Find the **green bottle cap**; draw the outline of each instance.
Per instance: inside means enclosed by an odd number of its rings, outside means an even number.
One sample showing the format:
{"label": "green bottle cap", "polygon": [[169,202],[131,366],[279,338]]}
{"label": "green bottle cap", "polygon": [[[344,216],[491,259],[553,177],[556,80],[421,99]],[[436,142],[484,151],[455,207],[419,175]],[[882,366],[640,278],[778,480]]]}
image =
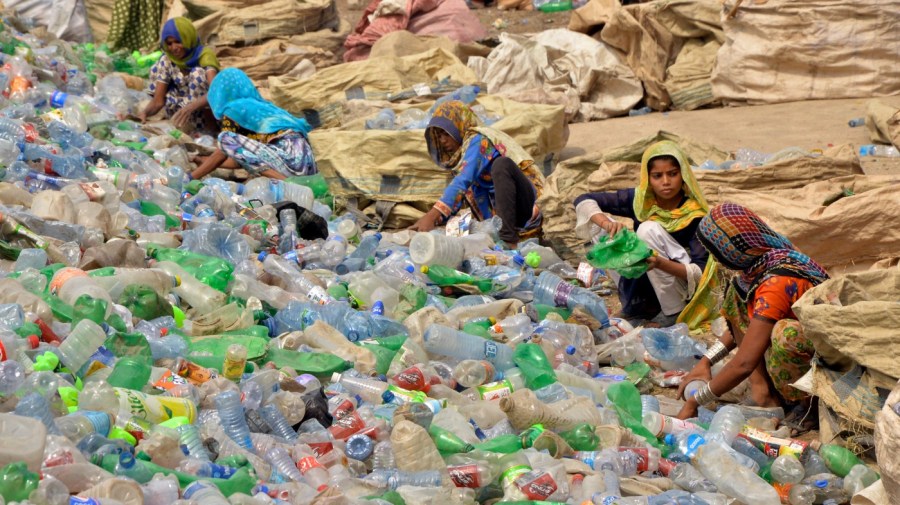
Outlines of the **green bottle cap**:
{"label": "green bottle cap", "polygon": [[539,253],[533,251],[526,254],[525,261],[527,265],[533,268],[537,268],[539,266],[541,259]]}
{"label": "green bottle cap", "polygon": [[77,410],[78,402],[78,390],[72,387],[65,386],[63,387],[59,387],[58,390],[59,394],[65,405],[69,408],[75,407]]}
{"label": "green bottle cap", "polygon": [[185,315],[183,311],[179,308],[173,305],[172,307],[174,320],[175,318],[176,327],[182,328],[185,320]]}
{"label": "green bottle cap", "polygon": [[54,353],[50,352],[45,352],[35,358],[35,362],[34,369],[37,371],[54,371],[59,364],[59,358]]}

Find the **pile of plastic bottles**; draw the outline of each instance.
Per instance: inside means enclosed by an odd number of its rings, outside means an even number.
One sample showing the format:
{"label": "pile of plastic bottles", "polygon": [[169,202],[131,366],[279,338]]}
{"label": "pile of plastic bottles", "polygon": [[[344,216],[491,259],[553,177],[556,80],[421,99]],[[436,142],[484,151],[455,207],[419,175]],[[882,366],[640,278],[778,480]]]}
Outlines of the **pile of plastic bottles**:
{"label": "pile of plastic bottles", "polygon": [[[0,503],[166,505],[184,500],[204,505],[335,502],[387,504],[514,502],[621,504],[726,504],[733,498],[748,505],[840,504],[879,477],[845,448],[794,441],[771,419],[755,417],[756,411],[727,406],[689,421],[674,420],[678,401],[639,393],[652,374],[689,369],[706,348],[681,328],[642,330],[610,316],[600,292],[609,292],[609,281],[585,263],[575,269],[549,248],[527,241],[515,252],[496,247],[499,219],[454,228],[466,233],[374,233],[349,215],[333,216],[327,183],[319,176],[282,181],[259,178],[240,183],[213,178],[189,181],[184,136],[172,128],[146,128],[122,119],[147,97],[127,89],[118,77],[79,78],[66,45],[52,46],[5,28],[0,109],[0,270]],[[601,367],[596,346],[611,342],[613,366]]]}

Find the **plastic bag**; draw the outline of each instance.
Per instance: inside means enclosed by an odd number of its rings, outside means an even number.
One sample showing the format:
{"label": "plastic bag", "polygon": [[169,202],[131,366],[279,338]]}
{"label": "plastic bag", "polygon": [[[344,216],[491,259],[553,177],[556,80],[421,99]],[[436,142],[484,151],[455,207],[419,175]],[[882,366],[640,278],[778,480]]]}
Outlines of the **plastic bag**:
{"label": "plastic bag", "polygon": [[641,277],[647,270],[647,264],[645,260],[652,255],[652,251],[647,244],[640,239],[632,230],[623,229],[611,238],[607,236],[604,240],[597,243],[587,254],[587,260],[593,267],[616,270],[623,277],[631,279]]}

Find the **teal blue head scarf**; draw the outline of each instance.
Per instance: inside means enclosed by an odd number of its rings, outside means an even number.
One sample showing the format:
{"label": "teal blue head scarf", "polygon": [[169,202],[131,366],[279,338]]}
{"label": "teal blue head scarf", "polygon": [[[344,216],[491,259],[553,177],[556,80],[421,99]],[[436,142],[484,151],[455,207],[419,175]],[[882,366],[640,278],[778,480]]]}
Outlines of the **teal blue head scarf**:
{"label": "teal blue head scarf", "polygon": [[209,104],[215,117],[220,120],[224,117],[228,117],[241,127],[259,134],[268,134],[289,129],[307,135],[311,129],[306,120],[298,118],[268,101],[264,100],[248,76],[241,70],[234,68],[228,68],[217,74],[211,85],[207,96]]}

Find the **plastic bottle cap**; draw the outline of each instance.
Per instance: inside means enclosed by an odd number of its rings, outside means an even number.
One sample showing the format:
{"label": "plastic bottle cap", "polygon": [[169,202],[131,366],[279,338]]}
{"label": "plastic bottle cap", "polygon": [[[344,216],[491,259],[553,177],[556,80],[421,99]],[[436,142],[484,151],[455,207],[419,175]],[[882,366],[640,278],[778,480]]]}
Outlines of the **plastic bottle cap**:
{"label": "plastic bottle cap", "polygon": [[575,346],[571,345],[568,345],[565,350],[568,355],[574,355],[576,351],[576,350]]}
{"label": "plastic bottle cap", "polygon": [[182,282],[181,276],[179,275],[174,275],[174,287],[178,287],[181,286]]}
{"label": "plastic bottle cap", "polygon": [[236,186],[236,192],[239,196],[244,194],[246,186],[242,183],[238,183]]}
{"label": "plastic bottle cap", "polygon": [[414,273],[415,271],[415,269],[413,265],[407,265],[405,268],[406,271],[410,273]]}
{"label": "plastic bottle cap", "polygon": [[31,349],[36,349],[40,344],[40,340],[38,336],[33,334],[29,335],[26,339]]}
{"label": "plastic bottle cap", "polygon": [[331,379],[331,382],[334,383],[339,382],[341,378],[341,373],[337,372],[333,372]]}
{"label": "plastic bottle cap", "polygon": [[533,251],[528,253],[525,257],[525,261],[527,265],[533,268],[537,268],[539,266],[541,259],[540,255],[536,252]]}
{"label": "plastic bottle cap", "polygon": [[423,274],[427,274],[429,270],[428,266],[423,266],[421,267],[421,271]]}
{"label": "plastic bottle cap", "polygon": [[257,257],[257,259],[258,261],[263,262],[265,259],[269,254],[267,251],[261,251]]}
{"label": "plastic bottle cap", "polygon": [[828,485],[828,480],[822,479],[815,481],[815,486],[818,488],[823,489],[827,487]]}
{"label": "plastic bottle cap", "polygon": [[185,320],[185,314],[179,307],[172,305],[173,313],[173,317],[176,323],[176,327],[180,328],[184,326],[183,325]]}
{"label": "plastic bottle cap", "polygon": [[391,403],[395,399],[395,395],[393,392],[389,391],[384,391],[381,396],[384,403]]}
{"label": "plastic bottle cap", "polygon": [[526,260],[522,255],[517,253],[513,256],[513,260],[517,265],[521,266],[525,264]]}
{"label": "plastic bottle cap", "polygon": [[382,238],[382,234],[379,232],[377,232],[373,235],[379,240],[383,239]]}
{"label": "plastic bottle cap", "polygon": [[374,303],[371,310],[373,314],[380,315],[384,315],[385,309],[383,302],[379,300]]}
{"label": "plastic bottle cap", "polygon": [[673,446],[676,444],[676,439],[675,435],[671,434],[666,434],[664,438],[664,441],[666,445]]}

